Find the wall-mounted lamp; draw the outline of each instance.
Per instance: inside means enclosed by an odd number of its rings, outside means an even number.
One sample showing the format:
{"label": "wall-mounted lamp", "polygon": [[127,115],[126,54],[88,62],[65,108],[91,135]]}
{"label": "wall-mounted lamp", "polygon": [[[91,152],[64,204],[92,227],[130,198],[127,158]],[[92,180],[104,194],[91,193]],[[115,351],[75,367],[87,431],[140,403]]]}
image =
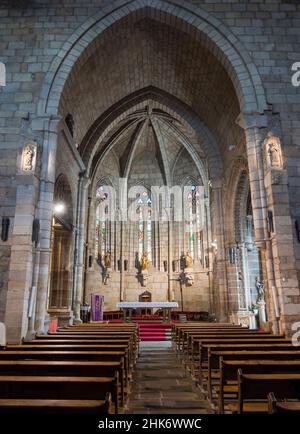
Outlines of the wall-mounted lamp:
{"label": "wall-mounted lamp", "polygon": [[272,233],[274,232],[274,228],[273,213],[271,210],[268,210],[267,216],[268,228],[269,232]]}
{"label": "wall-mounted lamp", "polygon": [[236,262],[236,251],[235,247],[229,247],[229,260],[230,264],[235,264]]}
{"label": "wall-mounted lamp", "polygon": [[40,226],[40,222],[39,219],[34,219],[32,225],[32,242],[33,242],[37,245],[39,241]]}
{"label": "wall-mounted lamp", "polygon": [[2,220],[1,241],[7,241],[8,239],[9,227],[10,223],[10,219],[6,217],[3,217]]}
{"label": "wall-mounted lamp", "polygon": [[63,213],[65,209],[65,205],[61,202],[57,203],[54,206],[54,213],[58,214],[62,214]]}
{"label": "wall-mounted lamp", "polygon": [[297,238],[298,243],[300,243],[300,224],[299,220],[295,220],[295,227]]}

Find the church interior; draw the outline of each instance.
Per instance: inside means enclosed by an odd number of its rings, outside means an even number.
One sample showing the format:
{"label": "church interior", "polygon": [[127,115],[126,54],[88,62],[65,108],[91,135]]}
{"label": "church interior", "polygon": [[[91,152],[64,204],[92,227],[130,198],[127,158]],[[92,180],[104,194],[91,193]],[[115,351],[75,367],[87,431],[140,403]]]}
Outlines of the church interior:
{"label": "church interior", "polygon": [[298,338],[300,326],[300,107],[299,87],[292,84],[292,63],[300,59],[299,46],[300,3],[280,0],[258,2],[209,0],[62,1],[23,1],[0,2],[0,58],[7,76],[0,88],[0,340],[0,414],[165,414],[300,413],[300,354]]}

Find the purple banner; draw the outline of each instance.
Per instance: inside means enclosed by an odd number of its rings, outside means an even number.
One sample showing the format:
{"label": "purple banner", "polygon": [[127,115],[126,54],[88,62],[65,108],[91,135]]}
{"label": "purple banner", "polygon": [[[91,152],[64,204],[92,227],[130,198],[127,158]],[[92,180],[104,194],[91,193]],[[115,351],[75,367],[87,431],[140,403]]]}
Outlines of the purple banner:
{"label": "purple banner", "polygon": [[103,321],[103,310],[104,300],[104,296],[99,294],[92,294],[91,297],[91,305],[92,321]]}

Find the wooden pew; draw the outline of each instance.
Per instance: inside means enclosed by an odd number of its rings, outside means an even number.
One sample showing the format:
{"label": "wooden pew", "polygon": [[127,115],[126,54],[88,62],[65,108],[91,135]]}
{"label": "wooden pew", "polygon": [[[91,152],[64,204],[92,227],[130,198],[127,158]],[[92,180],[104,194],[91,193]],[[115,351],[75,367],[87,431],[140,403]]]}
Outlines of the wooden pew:
{"label": "wooden pew", "polygon": [[105,415],[110,414],[111,398],[110,393],[107,393],[104,400],[76,400],[72,399],[68,400],[58,399],[0,399],[0,417],[37,416],[47,416],[51,415],[55,416],[60,415]]}
{"label": "wooden pew", "polygon": [[247,360],[251,361],[268,360],[293,360],[300,361],[300,350],[295,349],[290,351],[286,350],[272,350],[266,351],[258,349],[252,351],[248,350],[242,351],[213,351],[209,348],[208,358],[208,389],[209,399],[212,400],[212,391],[210,388],[212,384],[212,371],[218,371],[220,366],[220,358],[222,357],[224,361],[232,361]]}
{"label": "wooden pew", "polygon": [[300,400],[300,373],[288,374],[290,373],[270,374],[244,374],[240,368],[238,371],[238,404],[231,406],[231,410],[240,414],[247,413],[268,412],[268,394],[272,391],[280,399],[289,399]]}
{"label": "wooden pew", "polygon": [[228,336],[228,337],[245,335],[245,336],[249,335],[262,336],[272,336],[270,332],[262,332],[250,331],[246,329],[244,330],[238,330],[240,331],[232,330],[225,330],[227,331],[221,330],[212,331],[207,330],[203,331],[189,331],[191,330],[184,331],[183,336],[179,344],[178,351],[183,353],[188,352],[191,346],[192,339],[200,339],[204,337],[209,337]]}
{"label": "wooden pew", "polygon": [[76,339],[103,339],[112,341],[116,339],[128,339],[132,341],[134,350],[136,352],[139,346],[139,339],[138,334],[130,332],[108,332],[104,331],[100,332],[76,332],[60,333],[62,332],[48,333],[47,335],[43,335],[37,334],[36,337],[37,340],[44,339]]}
{"label": "wooden pew", "polygon": [[58,352],[62,351],[79,352],[85,351],[86,352],[101,352],[120,351],[124,351],[124,363],[126,374],[130,377],[131,367],[131,355],[128,350],[128,344],[115,344],[91,345],[87,344],[57,345],[41,345],[29,344],[27,345],[8,345],[4,351],[32,351],[30,352],[39,351],[45,351]]}
{"label": "wooden pew", "polygon": [[245,336],[250,338],[259,337],[263,337],[272,336],[269,332],[263,333],[250,331],[246,329],[239,332],[230,330],[229,332],[223,330],[211,331],[207,331],[199,332],[198,330],[194,332],[189,331],[184,333],[183,340],[178,351],[181,355],[184,362],[189,368],[191,364],[195,353],[199,356],[199,343],[203,339],[214,339],[221,338],[219,339],[232,338],[237,338]]}
{"label": "wooden pew", "polygon": [[178,333],[178,334],[175,338],[176,350],[181,351],[184,346],[184,344],[187,340],[189,334],[196,334],[198,333],[200,335],[205,333],[205,332],[209,334],[212,333],[222,333],[241,332],[241,333],[249,331],[248,329],[244,329],[240,327],[233,326],[229,327],[213,327],[215,328],[207,327],[186,327],[177,329]]}
{"label": "wooden pew", "polygon": [[197,330],[215,330],[219,329],[221,330],[233,328],[231,329],[241,329],[241,326],[237,326],[227,323],[222,324],[220,323],[185,323],[183,324],[174,324],[172,327],[172,338],[176,345],[178,345],[178,341],[181,340],[184,330],[192,329]]}
{"label": "wooden pew", "polygon": [[223,339],[219,337],[217,338],[206,338],[195,342],[198,347],[197,357],[194,356],[193,362],[194,368],[194,375],[198,374],[196,380],[200,383],[202,383],[202,377],[207,374],[208,358],[208,350],[213,347],[217,345],[228,345],[249,344],[253,345],[255,344],[259,345],[264,344],[290,344],[290,341],[285,338],[275,338],[259,336],[251,336],[244,336],[231,338],[225,337]]}
{"label": "wooden pew", "polygon": [[[286,352],[291,359],[295,353],[297,358],[297,348],[290,344],[287,345],[283,344],[266,344],[262,343],[253,345],[249,344],[235,345],[213,346],[208,346],[208,376],[207,383],[208,399],[212,402],[212,392],[213,378],[217,378],[219,381],[220,370],[220,357],[223,356],[224,360],[228,360],[226,354],[230,353],[237,354],[237,356],[244,353],[246,356],[242,359],[247,359],[248,356],[253,359],[258,352],[264,356],[262,357],[256,357],[256,359],[270,359],[270,356],[266,355],[273,355],[277,353],[284,354]],[[234,360],[234,354],[231,359]],[[300,350],[299,353],[300,356]]]}
{"label": "wooden pew", "polygon": [[192,351],[187,362],[192,365],[192,373],[196,372],[195,371],[195,364],[198,363],[199,373],[201,372],[201,363],[206,362],[207,360],[207,346],[210,344],[232,344],[247,343],[258,343],[262,341],[268,343],[291,343],[282,335],[263,335],[256,333],[250,333],[248,334],[237,334],[229,336],[225,335],[211,336],[205,335],[200,338],[198,337],[193,337],[191,345],[192,346],[191,351]]}
{"label": "wooden pew", "polygon": [[0,360],[0,375],[17,375],[62,376],[107,377],[115,377],[117,371],[120,383],[121,405],[123,408],[125,400],[125,391],[124,384],[125,376],[123,362],[121,361],[92,361],[59,361],[25,360]]}
{"label": "wooden pew", "polygon": [[95,344],[100,345],[108,345],[126,344],[128,347],[130,359],[132,366],[134,365],[138,354],[138,348],[137,344],[133,341],[132,337],[123,337],[113,336],[113,337],[105,335],[103,336],[92,336],[92,337],[81,335],[83,336],[54,336],[44,335],[40,336],[33,340],[28,340],[24,339],[22,343],[27,346],[28,345],[66,345],[76,344],[87,345],[91,345]]}
{"label": "wooden pew", "polygon": [[[218,392],[218,413],[224,413],[225,405],[225,398],[226,390],[229,390],[231,394],[234,392],[238,393],[237,378],[238,369],[242,369],[242,372],[247,374],[251,373],[256,374],[300,373],[300,360],[234,360],[224,360],[222,356],[220,359],[220,378]],[[229,402],[233,400],[232,399],[227,401]]]}
{"label": "wooden pew", "polygon": [[105,400],[107,393],[111,393],[115,406],[115,414],[118,414],[118,377],[114,378],[108,377],[72,377],[68,376],[60,377],[52,376],[48,377],[44,376],[8,376],[0,375],[0,399],[30,399],[34,400],[38,399],[57,400],[55,399],[72,400]]}
{"label": "wooden pew", "polygon": [[299,400],[295,401],[277,400],[277,399],[272,391],[268,395],[268,413],[271,414],[295,414],[300,415],[300,402]]}
{"label": "wooden pew", "polygon": [[[133,365],[138,342],[136,326],[122,327],[109,327],[101,325],[92,329],[88,328],[74,328],[44,335],[37,335],[36,339],[32,341],[24,340],[23,345],[9,345],[4,349],[0,351],[0,374],[2,379],[6,377],[5,381],[9,381],[14,389],[17,390],[21,382],[28,383],[30,378],[35,384],[34,388],[40,388],[38,378],[43,385],[50,375],[49,384],[55,384],[59,389],[64,379],[68,384],[66,393],[72,389],[71,379],[79,378],[73,382],[81,383],[83,378],[95,378],[104,379],[110,377],[113,381],[120,376],[121,390],[121,404],[124,404],[124,377],[127,385],[129,379],[130,369]],[[116,412],[118,412],[118,383],[116,389],[111,392],[115,405]],[[81,394],[80,399],[101,402],[100,396],[92,396],[84,397]],[[57,396],[46,395],[43,397],[39,396],[39,399],[56,400]],[[63,396],[64,401],[77,398],[70,392],[70,396]],[[23,396],[10,396],[11,399],[27,398]],[[92,382],[91,390],[95,387]],[[105,404],[105,395],[102,400]],[[119,368],[115,369],[117,363]]]}
{"label": "wooden pew", "polygon": [[23,351],[19,350],[15,351],[3,350],[0,353],[0,360],[41,360],[48,361],[46,360],[61,361],[122,361],[124,367],[125,373],[125,386],[128,386],[129,378],[128,364],[126,361],[126,351],[70,351],[66,350],[62,351],[54,351],[36,350],[32,351],[26,350]]}

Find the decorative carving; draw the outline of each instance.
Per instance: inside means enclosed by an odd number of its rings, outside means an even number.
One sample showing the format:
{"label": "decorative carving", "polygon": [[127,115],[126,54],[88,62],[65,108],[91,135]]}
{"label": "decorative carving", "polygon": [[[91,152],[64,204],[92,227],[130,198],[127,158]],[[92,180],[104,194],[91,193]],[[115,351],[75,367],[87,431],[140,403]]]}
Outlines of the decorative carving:
{"label": "decorative carving", "polygon": [[186,268],[184,272],[185,280],[185,285],[188,286],[192,286],[194,282],[194,276],[191,269],[187,268]]}
{"label": "decorative carving", "polygon": [[111,276],[110,274],[112,270],[111,269],[111,254],[108,250],[103,257],[100,253],[98,255],[97,262],[102,269],[102,281],[104,285],[107,285],[108,281],[108,280]]}
{"label": "decorative carving", "polygon": [[264,282],[259,280],[259,277],[256,277],[255,282],[255,284],[257,292],[257,303],[262,302],[264,302]]}
{"label": "decorative carving", "polygon": [[189,252],[187,252],[185,258],[185,267],[188,268],[192,268],[193,264],[193,259]]}
{"label": "decorative carving", "polygon": [[148,256],[147,252],[144,252],[142,256],[141,257],[140,264],[141,270],[148,270],[149,261],[148,260]]}
{"label": "decorative carving", "polygon": [[22,171],[27,172],[34,172],[36,164],[36,162],[37,144],[33,142],[34,143],[29,143],[24,146],[22,156],[22,160],[21,167]]}
{"label": "decorative carving", "polygon": [[149,275],[148,274],[148,270],[146,269],[142,269],[141,272],[140,277],[141,275],[141,285],[144,287],[148,286],[147,285]]}
{"label": "decorative carving", "polygon": [[106,268],[111,268],[111,255],[110,251],[107,251],[104,256],[104,263]]}
{"label": "decorative carving", "polygon": [[268,137],[265,141],[265,152],[266,164],[267,168],[274,169],[283,169],[283,163],[282,156],[281,143],[279,138],[274,136],[270,133],[269,132]]}

